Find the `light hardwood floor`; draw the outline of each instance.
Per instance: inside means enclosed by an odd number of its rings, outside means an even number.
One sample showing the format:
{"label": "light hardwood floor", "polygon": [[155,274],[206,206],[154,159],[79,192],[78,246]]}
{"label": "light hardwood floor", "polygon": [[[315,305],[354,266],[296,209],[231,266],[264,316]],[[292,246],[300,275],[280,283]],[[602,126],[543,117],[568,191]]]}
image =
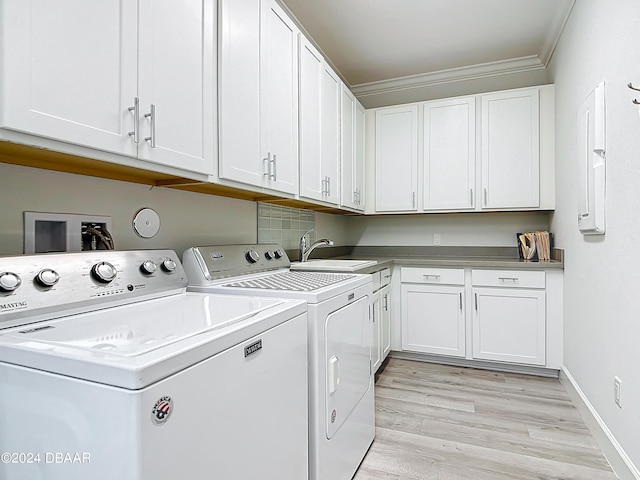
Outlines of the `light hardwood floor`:
{"label": "light hardwood floor", "polygon": [[376,383],[376,438],[353,480],[607,480],[617,479],[560,382],[554,379],[432,364],[392,358]]}

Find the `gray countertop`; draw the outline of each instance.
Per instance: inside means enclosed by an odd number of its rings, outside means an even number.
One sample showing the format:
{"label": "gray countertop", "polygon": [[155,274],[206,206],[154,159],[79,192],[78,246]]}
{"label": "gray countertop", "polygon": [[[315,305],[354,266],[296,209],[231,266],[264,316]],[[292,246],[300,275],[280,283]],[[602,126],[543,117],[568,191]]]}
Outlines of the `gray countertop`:
{"label": "gray countertop", "polygon": [[526,261],[516,258],[503,258],[499,257],[495,258],[485,257],[461,257],[411,256],[404,257],[400,256],[391,258],[387,257],[354,257],[350,256],[349,259],[367,259],[376,260],[379,264],[358,271],[357,273],[370,273],[394,265],[424,267],[432,266],[437,267],[480,268],[509,269],[528,269],[535,270],[558,269],[562,270],[564,266],[563,262],[555,261],[534,262],[530,261]]}

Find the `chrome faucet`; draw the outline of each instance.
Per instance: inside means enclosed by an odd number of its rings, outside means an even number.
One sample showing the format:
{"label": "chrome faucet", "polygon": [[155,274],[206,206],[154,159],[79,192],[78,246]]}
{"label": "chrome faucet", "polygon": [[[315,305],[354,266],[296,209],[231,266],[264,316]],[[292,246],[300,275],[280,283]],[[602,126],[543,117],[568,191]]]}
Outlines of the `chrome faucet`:
{"label": "chrome faucet", "polygon": [[303,262],[307,261],[312,251],[316,248],[322,246],[333,246],[334,242],[328,239],[320,239],[316,241],[307,247],[307,235],[314,230],[313,229],[306,232],[301,236],[299,245],[300,261]]}

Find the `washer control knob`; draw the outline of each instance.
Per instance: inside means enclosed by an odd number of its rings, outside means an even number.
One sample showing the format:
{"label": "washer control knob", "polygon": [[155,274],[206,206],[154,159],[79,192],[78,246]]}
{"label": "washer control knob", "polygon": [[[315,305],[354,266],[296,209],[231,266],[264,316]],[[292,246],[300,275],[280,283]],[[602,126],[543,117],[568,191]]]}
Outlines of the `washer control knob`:
{"label": "washer control knob", "polygon": [[275,251],[275,258],[277,259],[281,258],[285,256],[285,253],[283,249],[279,249]]}
{"label": "washer control knob", "polygon": [[265,253],[265,258],[268,260],[272,260],[276,258],[276,256],[275,252],[271,250],[267,250]]}
{"label": "washer control knob", "polygon": [[246,260],[250,263],[255,263],[260,259],[260,255],[253,249],[252,249],[245,253]]}
{"label": "washer control knob", "polygon": [[115,279],[117,274],[116,268],[112,264],[103,261],[98,263],[93,266],[91,272],[94,278],[98,281],[102,283],[109,283]]}
{"label": "washer control knob", "polygon": [[57,284],[60,278],[59,274],[55,270],[48,268],[42,270],[36,275],[35,279],[38,284],[43,287],[51,287]]}
{"label": "washer control knob", "polygon": [[21,281],[20,276],[12,272],[2,272],[0,275],[0,291],[10,292],[15,290],[21,285]]}
{"label": "washer control knob", "polygon": [[143,273],[149,275],[155,273],[157,269],[157,267],[156,263],[151,260],[146,260],[141,264],[140,268]]}
{"label": "washer control knob", "polygon": [[168,273],[173,272],[177,267],[177,265],[175,261],[170,258],[167,258],[162,262],[161,266],[164,271]]}

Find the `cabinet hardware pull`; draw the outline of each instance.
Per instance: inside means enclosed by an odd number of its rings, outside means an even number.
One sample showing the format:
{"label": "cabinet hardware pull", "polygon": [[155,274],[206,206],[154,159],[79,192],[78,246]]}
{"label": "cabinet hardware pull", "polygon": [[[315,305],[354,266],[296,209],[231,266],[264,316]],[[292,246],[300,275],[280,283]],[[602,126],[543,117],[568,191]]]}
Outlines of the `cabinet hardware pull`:
{"label": "cabinet hardware pull", "polygon": [[470,192],[470,206],[473,206],[473,190],[471,187]]}
{"label": "cabinet hardware pull", "polygon": [[330,196],[331,192],[331,185],[330,180],[331,182],[331,177],[327,177],[327,196]]}
{"label": "cabinet hardware pull", "polygon": [[487,206],[487,188],[484,188],[484,206]]}
{"label": "cabinet hardware pull", "polygon": [[475,310],[478,311],[478,300],[477,293],[474,294],[475,300]]}
{"label": "cabinet hardware pull", "polygon": [[385,311],[388,311],[388,295],[386,294],[383,296],[384,300],[384,307]]}
{"label": "cabinet hardware pull", "polygon": [[462,294],[463,293],[459,292],[459,300],[460,310],[464,309],[463,308],[462,301]]}
{"label": "cabinet hardware pull", "polygon": [[268,152],[268,156],[264,158],[263,159],[263,176],[270,178],[270,174],[271,156],[270,152]]}
{"label": "cabinet hardware pull", "polygon": [[134,105],[128,108],[128,111],[133,112],[134,119],[133,122],[133,131],[129,132],[128,131],[128,135],[133,138],[134,143],[139,144],[139,97],[134,97]]}
{"label": "cabinet hardware pull", "polygon": [[508,280],[513,282],[517,282],[518,281],[518,277],[498,277],[499,280],[503,281],[503,282]]}
{"label": "cabinet hardware pull", "polygon": [[272,160],[270,162],[270,167],[273,166],[273,170],[271,174],[270,172],[270,178],[275,181],[276,181],[277,177],[276,176],[276,166],[277,168],[276,154],[273,154]]}
{"label": "cabinet hardware pull", "polygon": [[146,118],[150,118],[150,137],[145,137],[145,141],[150,141],[150,148],[156,148],[155,131],[155,124],[156,120],[155,105],[151,103],[150,108],[150,112],[144,115]]}
{"label": "cabinet hardware pull", "polygon": [[441,276],[438,274],[424,274],[423,277],[425,280],[429,280],[432,277],[437,280],[439,280]]}
{"label": "cabinet hardware pull", "polygon": [[416,208],[416,193],[414,192],[412,192],[412,208]]}

